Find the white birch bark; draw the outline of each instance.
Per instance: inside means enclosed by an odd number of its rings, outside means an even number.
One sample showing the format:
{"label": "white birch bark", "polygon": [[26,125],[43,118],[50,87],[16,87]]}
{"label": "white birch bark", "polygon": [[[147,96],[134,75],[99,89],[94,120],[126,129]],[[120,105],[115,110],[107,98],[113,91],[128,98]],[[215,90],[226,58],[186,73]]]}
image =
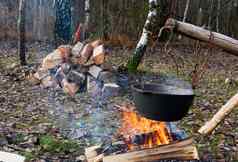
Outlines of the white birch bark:
{"label": "white birch bark", "polygon": [[[190,3],[190,0],[187,0],[186,2],[186,6],[184,11],[183,22],[186,22],[188,11]],[[182,35],[179,35],[178,39],[179,38],[180,41],[182,39]]]}
{"label": "white birch bark", "polygon": [[186,5],[186,7],[184,13],[183,22],[186,22],[188,11],[190,3],[190,0],[187,0]]}
{"label": "white birch bark", "polygon": [[146,22],[145,23],[142,34],[138,43],[135,50],[133,57],[129,60],[128,65],[128,70],[131,71],[135,71],[137,68],[143,56],[147,46],[149,39],[152,34],[154,29],[152,28],[157,28],[153,25],[157,25],[156,24],[158,13],[158,9],[159,3],[158,5],[158,0],[149,0],[150,11],[149,11]]}

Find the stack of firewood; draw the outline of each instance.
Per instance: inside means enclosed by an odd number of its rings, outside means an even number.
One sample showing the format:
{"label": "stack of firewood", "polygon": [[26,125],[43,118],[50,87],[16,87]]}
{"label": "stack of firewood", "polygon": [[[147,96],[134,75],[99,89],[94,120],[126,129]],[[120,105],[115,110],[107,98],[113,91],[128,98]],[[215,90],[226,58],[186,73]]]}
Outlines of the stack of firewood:
{"label": "stack of firewood", "polygon": [[110,83],[106,81],[109,78],[111,78],[111,74],[112,66],[109,65],[105,66],[103,65],[105,62],[107,52],[103,43],[101,40],[97,40],[86,44],[79,42],[75,46],[68,45],[64,45],[60,46],[55,50],[44,58],[41,65],[38,69],[37,72],[32,75],[31,80],[45,88],[54,87],[61,87],[64,91],[66,93],[73,96],[78,92],[84,91],[90,78],[97,79],[106,77],[107,79],[104,79],[104,87],[109,86],[118,88],[119,86],[115,85],[114,83]]}

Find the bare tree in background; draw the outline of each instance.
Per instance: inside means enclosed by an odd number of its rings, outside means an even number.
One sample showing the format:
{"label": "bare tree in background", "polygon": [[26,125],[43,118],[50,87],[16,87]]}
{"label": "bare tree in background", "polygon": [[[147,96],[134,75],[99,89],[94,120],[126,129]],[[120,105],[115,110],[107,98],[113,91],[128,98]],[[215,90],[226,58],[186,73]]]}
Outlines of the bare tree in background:
{"label": "bare tree in background", "polygon": [[184,13],[183,22],[186,22],[187,17],[188,13],[188,11],[190,4],[190,0],[187,0],[186,5],[186,7]]}
{"label": "bare tree in background", "polygon": [[84,25],[83,29],[84,27],[83,36],[83,40],[87,39],[88,38],[88,34],[90,19],[90,0],[85,0],[85,20]]}
{"label": "bare tree in background", "polygon": [[[190,0],[187,0],[186,2],[186,6],[184,11],[183,22],[186,22],[187,17],[190,4]],[[182,35],[179,35],[178,39],[179,38],[180,41],[182,39]]]}
{"label": "bare tree in background", "polygon": [[18,54],[20,59],[20,63],[21,65],[25,65],[27,64],[26,59],[25,52],[26,54],[25,40],[26,42],[25,35],[25,0],[20,0],[19,6],[19,10],[18,25]]}
{"label": "bare tree in background", "polygon": [[221,0],[217,0],[217,8],[216,21],[216,31],[219,32],[220,31],[219,28],[219,22],[220,24],[219,20],[221,9]]}
{"label": "bare tree in background", "polygon": [[211,30],[212,28],[212,22],[213,12],[214,4],[214,0],[210,0],[210,9],[209,14],[208,25],[208,29]]}

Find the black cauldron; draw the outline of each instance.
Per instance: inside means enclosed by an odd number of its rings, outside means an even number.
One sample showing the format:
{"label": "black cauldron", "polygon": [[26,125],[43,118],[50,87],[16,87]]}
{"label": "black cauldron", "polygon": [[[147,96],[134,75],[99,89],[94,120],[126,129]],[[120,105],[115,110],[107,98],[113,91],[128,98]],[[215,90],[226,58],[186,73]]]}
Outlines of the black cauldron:
{"label": "black cauldron", "polygon": [[185,117],[188,112],[189,108],[192,104],[193,103],[194,95],[193,89],[189,86],[183,86],[184,84],[171,85],[161,84],[163,83],[155,84],[150,83],[148,84],[135,84],[132,86],[134,101],[137,109],[140,114],[149,119],[160,121],[176,121],[180,120],[184,117]]}

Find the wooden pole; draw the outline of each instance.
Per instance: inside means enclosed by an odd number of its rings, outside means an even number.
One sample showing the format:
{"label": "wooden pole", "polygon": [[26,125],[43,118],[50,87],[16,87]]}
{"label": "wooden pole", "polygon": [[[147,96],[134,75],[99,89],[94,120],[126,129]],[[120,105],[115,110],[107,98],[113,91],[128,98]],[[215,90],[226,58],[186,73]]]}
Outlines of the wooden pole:
{"label": "wooden pole", "polygon": [[229,114],[230,114],[233,109],[237,106],[238,106],[238,93],[230,99],[218,112],[214,115],[212,119],[203,126],[200,128],[198,132],[204,135],[211,133],[225,117]]}
{"label": "wooden pole", "polygon": [[18,54],[20,59],[20,63],[21,65],[25,65],[27,64],[26,61],[25,52],[26,54],[25,40],[26,42],[25,37],[25,0],[20,0],[19,6],[19,10],[18,25]]}
{"label": "wooden pole", "polygon": [[222,34],[215,32],[210,31],[194,25],[193,24],[185,23],[171,18],[169,19],[168,19],[165,25],[166,28],[169,28],[174,30],[174,31],[187,36],[194,39],[203,41],[219,47],[232,54],[238,56],[238,40],[232,38]]}

